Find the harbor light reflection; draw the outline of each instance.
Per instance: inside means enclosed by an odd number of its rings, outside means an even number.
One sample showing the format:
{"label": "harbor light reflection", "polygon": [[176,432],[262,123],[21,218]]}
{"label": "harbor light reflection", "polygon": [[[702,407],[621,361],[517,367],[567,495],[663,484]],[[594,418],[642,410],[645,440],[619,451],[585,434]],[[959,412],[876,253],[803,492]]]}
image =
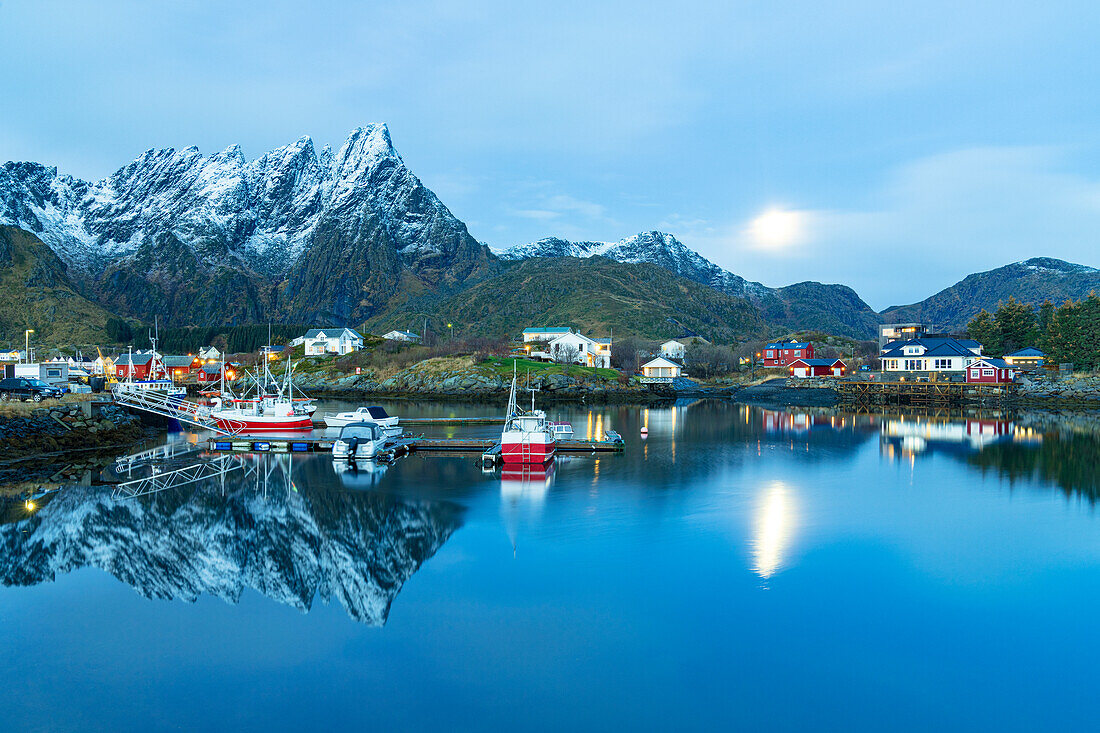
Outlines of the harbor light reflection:
{"label": "harbor light reflection", "polygon": [[753,520],[753,537],[752,541],[753,571],[764,580],[771,578],[782,566],[797,528],[797,508],[792,490],[783,481],[773,481],[767,485],[758,498]]}

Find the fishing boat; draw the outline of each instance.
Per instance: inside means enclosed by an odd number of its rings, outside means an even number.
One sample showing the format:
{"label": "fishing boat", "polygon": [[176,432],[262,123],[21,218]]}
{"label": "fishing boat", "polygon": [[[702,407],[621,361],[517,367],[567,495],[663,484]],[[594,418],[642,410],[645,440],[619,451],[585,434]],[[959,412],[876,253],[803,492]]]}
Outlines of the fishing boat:
{"label": "fishing boat", "polygon": [[225,384],[225,368],[223,362],[220,395],[211,399],[212,406],[210,416],[222,430],[235,434],[248,434],[260,432],[292,432],[312,430],[312,401],[304,396],[294,397],[292,366],[288,359],[284,378],[280,383],[275,380],[269,369],[268,360],[264,354],[262,369],[251,375],[246,374],[253,384],[252,393],[237,398]]}
{"label": "fishing boat", "polygon": [[505,424],[501,438],[501,454],[504,464],[544,464],[554,457],[556,446],[556,440],[547,420],[545,412],[534,408],[534,397],[535,389],[531,389],[532,404],[530,411],[521,410],[517,403],[517,385],[514,362],[514,371]]}
{"label": "fishing boat", "polygon": [[343,427],[354,423],[373,422],[380,426],[387,437],[399,437],[402,432],[398,416],[390,416],[385,409],[379,406],[363,407],[352,411],[333,414],[326,414],[323,419],[327,427]]}
{"label": "fishing boat", "polygon": [[149,394],[166,396],[171,403],[182,403],[188,394],[185,387],[176,384],[169,377],[169,373],[157,349],[157,344],[159,337],[159,321],[155,321],[155,331],[148,336],[152,346],[148,378],[137,380],[133,378],[134,368],[133,351],[131,346],[128,356],[127,371],[127,380],[116,382],[112,387],[112,391],[133,394]]}

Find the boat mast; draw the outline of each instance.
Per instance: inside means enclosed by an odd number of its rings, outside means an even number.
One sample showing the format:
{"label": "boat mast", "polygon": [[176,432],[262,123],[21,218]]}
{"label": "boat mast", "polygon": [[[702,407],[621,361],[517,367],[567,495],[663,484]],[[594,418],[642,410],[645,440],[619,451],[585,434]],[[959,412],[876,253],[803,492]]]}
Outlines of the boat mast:
{"label": "boat mast", "polygon": [[516,395],[517,389],[517,372],[516,361],[513,359],[513,377],[507,410],[506,419],[509,419],[518,413]]}

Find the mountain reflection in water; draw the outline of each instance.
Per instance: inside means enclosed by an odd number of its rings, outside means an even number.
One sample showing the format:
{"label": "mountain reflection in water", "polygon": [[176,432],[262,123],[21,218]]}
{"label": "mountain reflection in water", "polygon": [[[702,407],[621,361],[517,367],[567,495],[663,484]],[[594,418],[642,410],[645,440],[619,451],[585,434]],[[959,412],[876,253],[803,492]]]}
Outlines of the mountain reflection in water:
{"label": "mountain reflection in water", "polygon": [[[331,481],[310,480],[309,473],[332,476],[330,460],[319,455],[290,460],[290,456],[247,456],[260,470],[229,472],[217,479],[139,497],[127,497],[104,486],[70,486],[52,495],[40,509],[22,521],[0,525],[0,549],[5,559],[0,575],[3,585],[34,585],[87,566],[100,567],[148,598],[196,601],[204,592],[236,604],[246,587],[305,612],[318,596],[327,602],[337,598],[353,619],[371,625],[383,625],[402,585],[433,555],[462,523],[462,508],[449,502],[406,500],[385,494],[336,488]],[[343,483],[354,485],[357,474],[350,472]],[[368,486],[375,479],[363,473]]]}

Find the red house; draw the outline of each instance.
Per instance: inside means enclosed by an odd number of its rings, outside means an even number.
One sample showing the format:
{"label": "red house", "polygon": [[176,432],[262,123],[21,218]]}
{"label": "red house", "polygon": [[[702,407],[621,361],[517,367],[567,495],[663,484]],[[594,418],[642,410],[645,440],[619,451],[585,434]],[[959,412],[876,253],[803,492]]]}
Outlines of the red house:
{"label": "red house", "polygon": [[[222,366],[220,363],[202,364],[197,374],[197,381],[201,383],[220,382]],[[225,376],[227,381],[233,381],[236,377],[237,369],[236,365],[230,363],[225,366]]]}
{"label": "red house", "polygon": [[966,383],[1013,383],[1017,371],[1003,359],[999,358],[983,357],[969,364],[966,370]]}
{"label": "red house", "polygon": [[800,358],[791,361],[788,368],[791,376],[799,378],[825,376],[831,376],[840,377],[845,375],[847,365],[840,359],[804,359]]}
{"label": "red house", "polygon": [[762,363],[764,367],[788,367],[794,360],[803,358],[812,359],[814,355],[814,349],[811,342],[773,342],[766,345],[762,354]]}
{"label": "red house", "polygon": [[152,354],[128,354],[120,355],[115,361],[115,376],[119,379],[129,379],[129,378],[141,380],[149,378],[150,369],[152,362]]}

